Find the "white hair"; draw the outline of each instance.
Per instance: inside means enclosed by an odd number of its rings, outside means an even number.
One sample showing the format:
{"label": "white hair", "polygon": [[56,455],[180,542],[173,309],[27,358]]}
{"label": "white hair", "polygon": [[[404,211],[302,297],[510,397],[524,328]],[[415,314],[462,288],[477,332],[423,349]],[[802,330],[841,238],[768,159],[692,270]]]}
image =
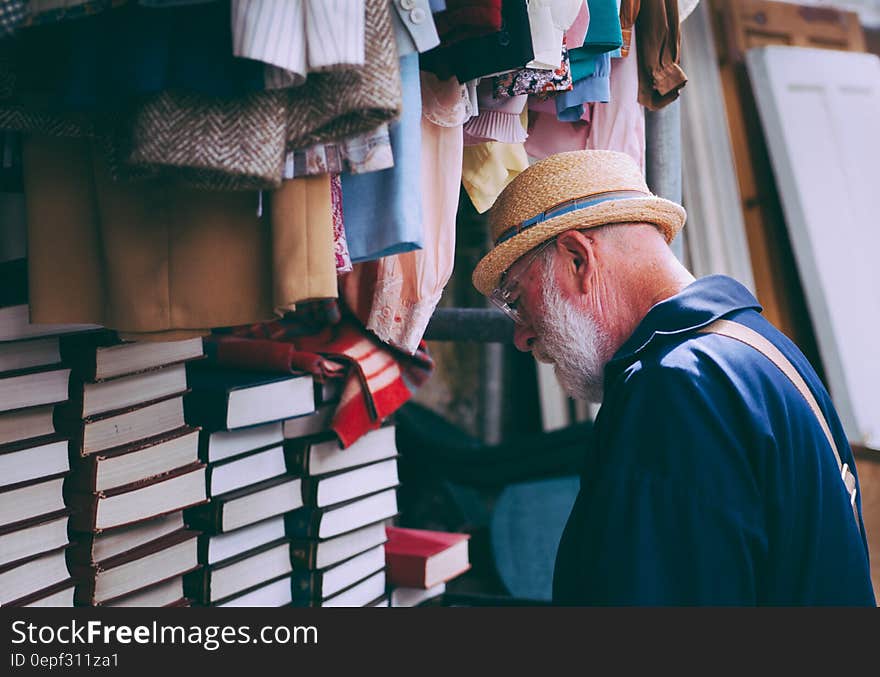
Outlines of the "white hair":
{"label": "white hair", "polygon": [[601,327],[590,310],[576,306],[562,294],[556,278],[556,250],[552,246],[541,254],[543,268],[541,289],[543,310],[541,317],[535,320],[533,328],[537,335],[532,352],[539,361],[554,364],[557,377],[567,393],[573,398],[596,402],[602,399],[604,383],[604,368],[611,356],[611,339]]}

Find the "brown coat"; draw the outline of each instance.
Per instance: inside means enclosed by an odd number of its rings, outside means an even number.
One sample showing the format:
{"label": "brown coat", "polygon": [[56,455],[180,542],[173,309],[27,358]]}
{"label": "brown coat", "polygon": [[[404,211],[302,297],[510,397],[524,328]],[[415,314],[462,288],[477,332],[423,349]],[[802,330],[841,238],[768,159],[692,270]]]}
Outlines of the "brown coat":
{"label": "brown coat", "polygon": [[272,209],[262,218],[257,215],[257,193],[200,191],[161,181],[115,182],[110,179],[104,158],[87,140],[28,136],[23,141],[24,182],[28,224],[28,253],[31,315],[34,322],[101,324],[136,339],[159,340],[207,333],[210,328],[244,324],[273,318],[273,308],[291,308],[298,300],[337,296],[328,176],[297,179],[283,185]]}

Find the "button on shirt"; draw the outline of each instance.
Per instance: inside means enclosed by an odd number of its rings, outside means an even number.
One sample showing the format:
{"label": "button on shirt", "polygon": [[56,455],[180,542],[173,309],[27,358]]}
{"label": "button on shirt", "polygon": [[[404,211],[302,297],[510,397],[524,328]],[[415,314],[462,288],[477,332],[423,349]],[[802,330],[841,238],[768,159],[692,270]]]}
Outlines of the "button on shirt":
{"label": "button on shirt", "polygon": [[722,317],[748,326],[770,340],[803,376],[828,420],[843,462],[855,467],[849,444],[826,390],[800,350],[761,316],[759,304],[744,287],[728,277],[712,276],[694,282],[678,294],[654,306],[606,368],[604,402],[595,424],[595,440],[587,459],[579,493],[559,546],[554,579],[554,601],[566,605],[875,605],[859,497],[857,525],[832,451],[805,399],[776,366],[754,348],[724,336],[694,332]]}

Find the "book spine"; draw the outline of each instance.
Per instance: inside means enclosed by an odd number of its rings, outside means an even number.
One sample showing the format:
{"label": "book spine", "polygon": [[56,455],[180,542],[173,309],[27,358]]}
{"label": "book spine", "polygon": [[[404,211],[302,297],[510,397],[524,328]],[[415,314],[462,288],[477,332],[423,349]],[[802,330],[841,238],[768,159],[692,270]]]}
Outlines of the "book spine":
{"label": "book spine", "polygon": [[321,511],[309,508],[302,508],[288,513],[284,515],[286,535],[291,538],[296,539],[311,539],[318,538],[322,513]]}
{"label": "book spine", "polygon": [[301,480],[301,488],[302,498],[304,506],[313,508],[317,507],[317,499],[320,482],[319,478],[303,477]]}
{"label": "book spine", "polygon": [[60,344],[60,353],[65,364],[71,368],[73,376],[80,381],[91,382],[95,381],[97,370],[96,350],[93,337],[86,338],[74,335],[67,337],[62,337]]}
{"label": "book spine", "polygon": [[71,546],[68,551],[67,557],[69,566],[72,569],[76,567],[93,567],[95,563],[93,545],[94,542],[92,533],[84,533],[76,532],[71,535]]}
{"label": "book spine", "polygon": [[91,607],[97,605],[97,601],[95,598],[95,588],[96,578],[94,569],[87,569],[89,570],[78,572],[71,572],[76,581],[76,586],[74,596],[74,601],[77,606],[87,606]]}
{"label": "book spine", "polygon": [[90,533],[97,533],[96,527],[97,519],[98,503],[101,496],[87,492],[65,491],[65,502],[73,511],[70,518],[69,524],[69,528],[74,531]]}
{"label": "book spine", "polygon": [[293,475],[306,476],[309,471],[309,464],[308,462],[310,445],[300,440],[285,440],[283,445],[286,465],[288,472]]}
{"label": "book spine", "polygon": [[292,599],[320,599],[322,595],[322,576],[321,572],[313,571],[306,571],[302,572],[294,572],[291,577],[291,589]]}
{"label": "book spine", "polygon": [[290,553],[291,561],[295,568],[312,569],[316,568],[318,549],[318,541],[305,541],[298,543],[291,543]]}
{"label": "book spine", "polygon": [[210,603],[210,580],[211,570],[207,567],[203,567],[186,574],[183,577],[184,596],[206,605]]}
{"label": "book spine", "polygon": [[76,471],[71,474],[66,481],[66,486],[77,492],[92,493],[96,493],[97,471],[97,457],[93,455],[74,461],[76,465]]}
{"label": "book spine", "polygon": [[[199,436],[199,442],[198,451],[199,459],[206,464],[210,463],[210,455],[209,451],[211,434],[209,430],[202,429]],[[186,400],[184,400],[184,405],[186,408]]]}
{"label": "book spine", "polygon": [[209,560],[209,548],[211,535],[203,533],[199,535],[197,543],[197,556],[198,562],[207,564]]}
{"label": "book spine", "polygon": [[184,398],[184,412],[185,420],[189,425],[200,426],[207,430],[227,430],[228,404],[228,392],[219,390],[195,389]]}
{"label": "book spine", "polygon": [[84,424],[81,414],[81,404],[78,413],[75,403],[67,402],[55,406],[53,413],[53,422],[56,432],[62,436],[69,438],[69,449],[71,457],[74,458],[86,456],[84,452]]}
{"label": "book spine", "polygon": [[426,561],[422,558],[388,553],[386,549],[386,561],[388,568],[388,578],[391,583],[398,586],[426,589],[425,572]]}
{"label": "book spine", "polygon": [[68,411],[65,415],[79,419],[83,418],[84,406],[84,386],[82,381],[78,379],[75,375],[71,374],[69,381],[68,392],[68,400],[65,406]]}
{"label": "book spine", "polygon": [[220,502],[209,502],[198,506],[184,510],[184,521],[189,528],[201,531],[207,535],[214,535],[221,532],[223,511],[223,504]]}

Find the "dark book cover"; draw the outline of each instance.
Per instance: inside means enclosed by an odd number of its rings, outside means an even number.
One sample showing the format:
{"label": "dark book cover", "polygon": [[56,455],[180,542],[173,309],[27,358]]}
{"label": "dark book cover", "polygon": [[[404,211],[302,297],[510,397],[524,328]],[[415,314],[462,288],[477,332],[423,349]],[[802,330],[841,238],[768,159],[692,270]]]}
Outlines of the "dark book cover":
{"label": "dark book cover", "polygon": [[0,263],[0,307],[28,304],[28,280],[27,259],[22,258]]}
{"label": "dark book cover", "polygon": [[[208,432],[228,430],[230,393],[237,390],[253,388],[289,380],[293,378],[312,378],[307,374],[275,374],[264,372],[219,368],[206,362],[187,362],[187,378],[191,391],[184,400],[185,416],[188,423],[201,426]],[[262,421],[258,424],[270,423],[274,421]]]}
{"label": "dark book cover", "polygon": [[306,476],[310,474],[310,460],[312,443],[314,443],[337,439],[333,433],[325,433],[307,437],[290,439],[285,439],[283,443],[284,447],[286,464],[290,472]]}
{"label": "dark book cover", "polygon": [[223,523],[224,509],[226,504],[298,478],[287,475],[277,477],[218,496],[211,497],[210,503],[194,508],[190,508],[184,512],[184,518],[187,524],[209,535],[215,535],[223,533]]}

